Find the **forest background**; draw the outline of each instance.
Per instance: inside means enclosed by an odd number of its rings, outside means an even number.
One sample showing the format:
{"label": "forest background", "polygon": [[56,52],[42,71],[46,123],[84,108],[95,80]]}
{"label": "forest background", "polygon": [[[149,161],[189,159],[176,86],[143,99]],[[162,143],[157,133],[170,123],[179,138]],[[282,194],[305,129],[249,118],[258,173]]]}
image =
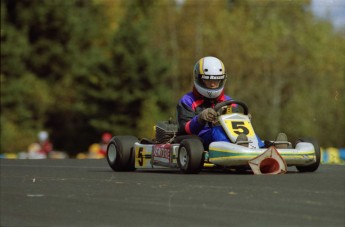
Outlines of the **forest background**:
{"label": "forest background", "polygon": [[315,17],[310,9],[310,0],[277,1],[263,0],[256,1],[252,0],[187,0],[183,1],[163,0],[51,0],[1,0],[1,153],[25,151],[29,144],[37,140],[37,132],[47,130],[56,150],[66,151],[71,155],[87,150],[89,145],[100,140],[101,134],[106,131],[116,135],[130,134],[139,137],[152,137],[152,126],[158,121],[176,118],[175,108],[180,96],[191,90],[193,82],[192,76],[194,63],[202,57],[210,55],[220,58],[226,66],[228,78],[225,90],[233,99],[245,101],[253,117],[252,122],[258,135],[266,139],[274,139],[278,132],[285,132],[291,141],[306,136],[316,138],[321,146],[345,147],[345,29],[334,29],[330,21]]}

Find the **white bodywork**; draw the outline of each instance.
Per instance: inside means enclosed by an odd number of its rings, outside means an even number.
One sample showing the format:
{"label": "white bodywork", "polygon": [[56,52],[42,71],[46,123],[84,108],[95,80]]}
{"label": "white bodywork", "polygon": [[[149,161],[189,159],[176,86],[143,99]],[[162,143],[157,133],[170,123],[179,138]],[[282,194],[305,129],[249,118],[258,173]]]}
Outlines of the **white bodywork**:
{"label": "white bodywork", "polygon": [[[249,148],[235,144],[226,142],[214,142],[210,144],[209,151],[205,153],[206,159],[206,163],[211,164],[228,167],[233,166],[248,166],[248,161],[256,157],[266,151],[267,148],[262,149],[258,148]],[[177,168],[177,157],[179,144],[164,144],[165,147],[159,147],[160,145],[145,144],[135,143],[135,168],[139,169],[158,168],[166,167],[171,168]],[[285,161],[288,166],[305,166],[316,162],[316,157],[314,147],[311,143],[301,142],[296,145],[295,149],[276,149]]]}
{"label": "white bodywork", "polygon": [[160,168],[165,167],[173,168],[177,168],[177,156],[179,144],[145,144],[135,143],[134,149],[135,153],[135,169]]}
{"label": "white bodywork", "polygon": [[[238,166],[249,166],[248,161],[260,155],[265,152],[268,148],[259,148],[258,138],[257,137],[252,126],[248,115],[237,113],[232,113],[219,116],[218,120],[225,131],[231,142],[212,142],[209,146],[209,150],[205,152],[205,166],[212,165],[217,165],[225,167]],[[178,168],[177,160],[179,144],[141,144],[137,142],[134,147],[135,155],[135,168],[139,169],[167,167],[172,168]],[[307,166],[316,162],[316,156],[313,144],[305,142],[299,142],[294,149],[276,149],[285,161],[288,166]],[[244,133],[248,139],[248,147],[236,144],[235,143],[238,135]]]}
{"label": "white bodywork", "polygon": [[[226,142],[214,142],[210,144],[208,155],[209,153],[209,162],[217,165],[226,166],[239,166],[248,165],[248,161],[256,157],[261,154],[267,150],[267,148],[261,149],[260,148],[256,149],[249,148],[242,146]],[[279,153],[284,159],[287,165],[309,165],[317,161],[316,160],[314,146],[310,143],[301,142],[297,144],[295,149],[276,149]]]}

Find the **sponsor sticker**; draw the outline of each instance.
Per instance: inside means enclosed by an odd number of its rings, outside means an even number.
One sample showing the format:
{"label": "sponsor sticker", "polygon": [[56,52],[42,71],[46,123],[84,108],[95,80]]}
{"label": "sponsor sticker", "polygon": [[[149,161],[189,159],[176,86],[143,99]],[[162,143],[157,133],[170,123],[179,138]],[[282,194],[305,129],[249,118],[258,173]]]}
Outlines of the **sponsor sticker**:
{"label": "sponsor sticker", "polygon": [[222,80],[226,77],[223,75],[218,75],[220,76],[214,75],[203,75],[202,74],[201,79],[212,80]]}
{"label": "sponsor sticker", "polygon": [[171,159],[171,144],[158,144],[160,145],[155,145],[153,149],[152,160],[154,165],[155,164],[162,163],[169,164]]}

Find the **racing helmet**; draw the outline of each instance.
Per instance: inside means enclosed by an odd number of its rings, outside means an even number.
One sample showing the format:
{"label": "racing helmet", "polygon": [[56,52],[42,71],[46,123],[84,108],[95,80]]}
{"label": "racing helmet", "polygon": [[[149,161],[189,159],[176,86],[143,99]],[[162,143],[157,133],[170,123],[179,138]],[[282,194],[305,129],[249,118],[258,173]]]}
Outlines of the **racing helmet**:
{"label": "racing helmet", "polygon": [[[222,92],[227,78],[225,69],[224,65],[222,61],[215,57],[209,56],[202,58],[195,64],[194,69],[194,85],[197,91],[203,96],[207,98],[213,99],[218,97]],[[216,88],[209,88],[205,85],[204,80],[219,80],[220,82],[218,87]]]}
{"label": "racing helmet", "polygon": [[40,131],[38,134],[38,138],[40,142],[42,142],[46,141],[49,137],[49,135],[47,131]]}

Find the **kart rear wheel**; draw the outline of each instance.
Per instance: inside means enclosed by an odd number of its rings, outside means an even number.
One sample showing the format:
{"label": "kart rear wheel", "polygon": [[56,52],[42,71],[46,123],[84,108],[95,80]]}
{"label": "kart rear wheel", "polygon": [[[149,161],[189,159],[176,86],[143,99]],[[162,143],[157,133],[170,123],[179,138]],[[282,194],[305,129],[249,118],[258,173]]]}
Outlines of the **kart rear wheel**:
{"label": "kart rear wheel", "polygon": [[200,172],[203,166],[204,162],[204,148],[202,142],[198,139],[186,139],[181,141],[178,152],[177,162],[180,169],[182,173],[189,174],[196,174]]}
{"label": "kart rear wheel", "polygon": [[135,170],[135,166],[134,163],[135,159],[134,156],[134,152],[133,150],[135,142],[139,142],[137,138],[133,136],[116,136],[112,138],[107,147],[107,160],[110,167],[115,171],[131,171]]}
{"label": "kart rear wheel", "polygon": [[306,166],[296,166],[297,170],[300,172],[313,172],[317,170],[320,164],[321,153],[320,150],[318,143],[313,139],[305,138],[301,139],[299,139],[296,144],[300,142],[307,142],[313,144],[315,152],[316,158],[316,162],[310,165]]}

